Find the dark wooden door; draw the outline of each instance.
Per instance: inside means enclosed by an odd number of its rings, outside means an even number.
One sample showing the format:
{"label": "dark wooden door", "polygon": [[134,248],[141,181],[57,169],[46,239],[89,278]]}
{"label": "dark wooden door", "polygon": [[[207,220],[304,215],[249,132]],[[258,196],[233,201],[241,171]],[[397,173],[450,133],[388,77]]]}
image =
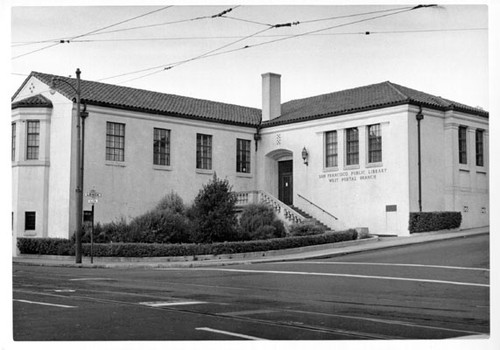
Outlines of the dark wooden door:
{"label": "dark wooden door", "polygon": [[289,161],[284,161],[278,162],[279,186],[279,190],[278,199],[284,203],[288,205],[293,205],[293,161]]}

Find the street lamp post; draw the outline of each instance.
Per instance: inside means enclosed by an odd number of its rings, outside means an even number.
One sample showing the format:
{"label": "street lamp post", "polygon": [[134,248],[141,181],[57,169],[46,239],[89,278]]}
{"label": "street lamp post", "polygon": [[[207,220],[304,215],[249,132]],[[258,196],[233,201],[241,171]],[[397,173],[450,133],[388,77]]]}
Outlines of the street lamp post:
{"label": "street lamp post", "polygon": [[[81,122],[81,118],[84,118],[81,109],[81,87],[80,76],[81,72],[78,67],[76,71],[77,84],[76,88],[68,82],[59,78],[52,78],[51,93],[55,93],[54,89],[57,82],[65,83],[72,88],[76,95],[77,111],[77,121],[76,125],[77,129],[76,160],[77,177],[76,196],[77,197],[76,204],[76,222],[75,245],[75,261],[78,265],[82,263],[82,241],[83,209],[83,179],[84,175],[83,152]],[[85,117],[88,115],[85,111]]]}

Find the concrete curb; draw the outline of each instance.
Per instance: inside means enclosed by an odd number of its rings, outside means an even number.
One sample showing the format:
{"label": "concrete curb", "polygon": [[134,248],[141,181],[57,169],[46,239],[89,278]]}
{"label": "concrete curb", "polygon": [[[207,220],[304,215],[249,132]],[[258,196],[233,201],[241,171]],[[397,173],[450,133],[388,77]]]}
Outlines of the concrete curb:
{"label": "concrete curb", "polygon": [[289,249],[285,250],[235,254],[215,256],[199,256],[196,260],[191,257],[177,257],[174,262],[173,257],[157,258],[94,258],[94,264],[90,264],[90,257],[84,257],[81,265],[73,262],[74,257],[27,255],[13,258],[13,263],[19,265],[51,266],[81,268],[127,268],[146,269],[169,268],[181,268],[215,266],[223,266],[241,264],[249,264],[303,260],[333,257],[349,254],[390,248],[465,237],[489,233],[489,227],[456,231],[443,231],[420,233],[405,237],[381,238],[375,235],[365,239]]}

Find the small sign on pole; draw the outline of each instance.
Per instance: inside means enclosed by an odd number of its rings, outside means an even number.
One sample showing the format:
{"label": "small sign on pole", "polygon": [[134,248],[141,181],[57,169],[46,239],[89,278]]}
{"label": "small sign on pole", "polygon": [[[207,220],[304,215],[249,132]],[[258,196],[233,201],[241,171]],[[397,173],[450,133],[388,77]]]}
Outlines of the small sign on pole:
{"label": "small sign on pole", "polygon": [[94,190],[96,189],[93,189],[87,193],[86,192],[86,196],[91,198],[88,201],[89,204],[92,204],[92,219],[91,240],[91,247],[90,252],[91,264],[93,264],[93,246],[94,226],[94,205],[98,203],[98,197],[100,197],[103,195]]}

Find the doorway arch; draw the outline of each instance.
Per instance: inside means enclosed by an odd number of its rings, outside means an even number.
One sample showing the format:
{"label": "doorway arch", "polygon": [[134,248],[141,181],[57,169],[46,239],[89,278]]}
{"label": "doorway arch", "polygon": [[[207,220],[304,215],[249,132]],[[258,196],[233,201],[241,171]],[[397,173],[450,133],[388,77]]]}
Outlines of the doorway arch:
{"label": "doorway arch", "polygon": [[268,176],[268,181],[266,181],[270,186],[267,191],[284,203],[288,205],[293,205],[293,152],[286,149],[276,149],[266,154],[266,162],[268,165],[269,172],[267,172]]}

